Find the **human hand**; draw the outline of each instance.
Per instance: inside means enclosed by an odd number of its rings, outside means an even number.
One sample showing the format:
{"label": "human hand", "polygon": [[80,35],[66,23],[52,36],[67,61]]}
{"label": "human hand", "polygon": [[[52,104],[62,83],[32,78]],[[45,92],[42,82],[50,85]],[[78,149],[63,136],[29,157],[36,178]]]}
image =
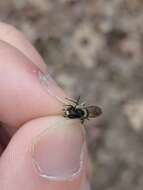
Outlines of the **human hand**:
{"label": "human hand", "polygon": [[[88,162],[88,158],[84,133],[83,128],[80,122],[81,121],[66,119],[61,115],[62,105],[55,97],[51,96],[48,92],[49,89],[57,95],[55,96],[66,97],[65,93],[50,78],[47,82],[46,85],[41,83],[41,76],[44,77],[43,73],[47,73],[47,67],[37,52],[22,34],[13,27],[3,23],[0,23],[0,121],[4,124],[0,128],[0,189],[3,190],[57,190],[90,190],[88,178],[89,174]],[[9,138],[11,139],[9,143]]]}

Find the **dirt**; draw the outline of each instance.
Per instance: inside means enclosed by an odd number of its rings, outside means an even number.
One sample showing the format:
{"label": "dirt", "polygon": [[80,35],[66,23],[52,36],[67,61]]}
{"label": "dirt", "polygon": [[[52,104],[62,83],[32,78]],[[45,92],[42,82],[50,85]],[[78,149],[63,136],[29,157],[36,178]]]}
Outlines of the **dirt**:
{"label": "dirt", "polygon": [[0,17],[2,21],[12,24],[25,33],[43,57],[49,68],[51,74],[64,89],[74,97],[81,95],[82,99],[86,101],[90,104],[96,104],[101,106],[103,110],[103,114],[99,119],[87,121],[89,150],[92,158],[94,171],[92,182],[92,189],[101,190],[143,190],[143,61],[143,0],[87,0],[26,0],[14,0],[8,1],[0,2]]}

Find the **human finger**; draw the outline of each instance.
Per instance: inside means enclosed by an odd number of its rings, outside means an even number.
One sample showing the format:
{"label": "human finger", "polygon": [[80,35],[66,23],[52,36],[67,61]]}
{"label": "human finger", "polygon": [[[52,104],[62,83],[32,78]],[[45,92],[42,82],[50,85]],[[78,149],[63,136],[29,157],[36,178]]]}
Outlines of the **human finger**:
{"label": "human finger", "polygon": [[29,41],[27,37],[21,32],[14,27],[14,26],[1,22],[0,23],[0,40],[4,41],[16,48],[30,60],[36,65],[44,72],[44,71],[46,72],[47,71],[47,67],[43,60],[39,54],[32,45]]}
{"label": "human finger", "polygon": [[85,180],[86,173],[87,155],[85,139],[83,127],[78,120],[72,120],[66,119],[60,116],[52,116],[48,117],[36,119],[27,123],[19,129],[0,158],[0,182],[1,190],[36,190],[44,190],[48,189],[55,190],[85,190],[84,186],[86,179]]}
{"label": "human finger", "polygon": [[58,87],[49,75],[45,79],[45,74],[38,68],[24,55],[15,48],[5,42],[0,41],[0,58],[1,62],[0,67],[0,84],[1,88],[0,99],[0,121],[8,125],[16,128],[31,119],[48,115],[55,115],[61,113],[62,107],[62,103],[54,97],[56,96],[64,98],[66,96],[64,92]]}

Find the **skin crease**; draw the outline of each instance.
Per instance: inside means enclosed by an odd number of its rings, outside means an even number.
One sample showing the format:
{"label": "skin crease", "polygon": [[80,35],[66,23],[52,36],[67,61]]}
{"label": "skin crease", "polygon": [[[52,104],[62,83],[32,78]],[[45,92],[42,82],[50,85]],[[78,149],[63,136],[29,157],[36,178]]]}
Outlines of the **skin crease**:
{"label": "skin crease", "polygon": [[[50,125],[50,123],[56,119],[56,115],[59,115],[62,108],[62,104],[49,94],[45,92],[44,88],[41,85],[38,76],[38,72],[46,73],[48,70],[41,57],[28,41],[24,35],[13,27],[4,23],[0,23],[0,79],[1,92],[0,97],[0,120],[3,124],[0,128],[0,151],[1,155],[0,160],[0,190],[38,190],[42,189],[44,190],[48,189],[53,190],[85,190],[89,189],[88,179],[91,171],[89,168],[90,162],[86,152],[87,159],[85,159],[82,172],[77,177],[70,181],[54,181],[50,182],[38,176],[31,164],[31,153],[29,150],[33,138],[37,135],[39,130]],[[54,83],[50,83],[51,87],[60,97],[66,96],[63,90],[59,89]],[[5,137],[2,144],[2,136]],[[56,136],[54,137],[56,141]],[[10,137],[11,141],[9,142]]]}

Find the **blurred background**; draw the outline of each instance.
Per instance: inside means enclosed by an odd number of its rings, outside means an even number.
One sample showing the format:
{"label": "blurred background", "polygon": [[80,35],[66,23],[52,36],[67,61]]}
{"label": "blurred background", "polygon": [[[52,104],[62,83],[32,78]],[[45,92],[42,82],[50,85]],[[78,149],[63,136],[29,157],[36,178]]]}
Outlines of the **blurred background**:
{"label": "blurred background", "polygon": [[87,121],[88,132],[87,136],[89,149],[93,164],[93,169],[92,190],[143,190],[143,1],[141,0],[6,0],[0,2],[0,20],[13,25],[25,33],[40,53],[49,67],[49,71],[54,77],[57,82],[70,94],[74,97],[81,95],[82,99],[86,101],[90,104],[100,105],[103,110],[103,115],[95,120]]}

